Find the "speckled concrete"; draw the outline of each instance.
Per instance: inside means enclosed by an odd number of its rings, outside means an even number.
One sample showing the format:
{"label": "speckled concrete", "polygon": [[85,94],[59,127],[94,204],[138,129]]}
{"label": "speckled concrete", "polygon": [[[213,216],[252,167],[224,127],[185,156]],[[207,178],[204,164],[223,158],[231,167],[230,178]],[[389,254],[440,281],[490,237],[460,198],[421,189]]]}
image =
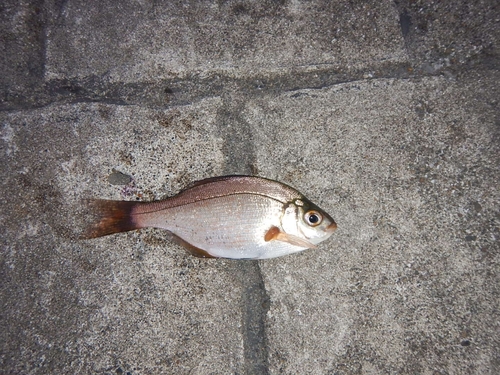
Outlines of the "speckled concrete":
{"label": "speckled concrete", "polygon": [[[0,7],[2,49],[0,167],[2,173],[0,374],[380,374],[496,374],[500,372],[499,253],[500,220],[499,73],[500,8],[495,1],[461,2],[401,1],[392,2],[304,1],[152,2],[8,1]],[[338,223],[338,231],[317,249],[281,258],[262,261],[205,260],[192,257],[160,231],[148,229],[91,240],[79,239],[81,228],[89,221],[81,200],[91,197],[138,200],[159,199],[174,194],[196,179],[234,173],[259,175],[291,184],[330,213]]]}

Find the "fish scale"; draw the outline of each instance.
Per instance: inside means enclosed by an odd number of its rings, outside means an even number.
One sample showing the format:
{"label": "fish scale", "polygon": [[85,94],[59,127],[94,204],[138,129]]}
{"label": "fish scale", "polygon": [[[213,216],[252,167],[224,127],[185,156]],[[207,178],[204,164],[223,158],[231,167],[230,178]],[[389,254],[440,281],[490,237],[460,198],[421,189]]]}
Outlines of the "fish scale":
{"label": "fish scale", "polygon": [[279,244],[265,241],[264,236],[268,229],[273,226],[280,226],[280,219],[283,205],[275,200],[264,196],[249,194],[247,193],[214,198],[164,210],[155,215],[150,216],[148,221],[144,225],[168,230],[185,239],[189,237],[189,241],[194,247],[202,248],[214,256],[228,258],[236,251],[241,257],[254,258],[257,254],[262,257]]}
{"label": "fish scale", "polygon": [[218,257],[236,259],[266,259],[293,253],[312,248],[329,237],[337,227],[334,220],[326,213],[307,199],[300,193],[287,185],[274,181],[258,177],[244,176],[225,176],[198,181],[177,195],[161,201],[139,202],[93,200],[93,206],[99,219],[87,232],[87,239],[119,232],[147,227],[153,227],[169,231],[173,239],[184,246],[194,255],[204,257]]}

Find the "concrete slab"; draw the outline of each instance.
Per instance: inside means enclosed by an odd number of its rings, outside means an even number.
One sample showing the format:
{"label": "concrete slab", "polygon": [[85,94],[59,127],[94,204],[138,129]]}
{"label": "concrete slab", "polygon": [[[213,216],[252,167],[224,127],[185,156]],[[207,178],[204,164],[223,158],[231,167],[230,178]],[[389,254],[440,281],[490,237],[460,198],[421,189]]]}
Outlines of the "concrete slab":
{"label": "concrete slab", "polygon": [[[37,110],[10,113],[3,117],[3,187],[12,193],[2,203],[3,280],[11,287],[3,312],[4,332],[10,332],[8,340],[3,341],[3,367],[14,373],[29,373],[44,369],[57,373],[123,371],[162,371],[174,366],[181,372],[202,373],[223,371],[230,372],[243,366],[240,304],[242,283],[224,269],[232,266],[221,262],[209,263],[192,258],[175,246],[163,244],[169,241],[157,232],[139,233],[84,242],[77,238],[83,222],[79,205],[83,196],[122,199],[150,199],[206,174],[220,174],[220,139],[214,133],[214,119],[221,101],[215,97],[189,107],[152,111],[135,107],[119,107],[96,104],[53,106]],[[109,184],[108,179],[114,170],[133,176],[132,181],[122,186]],[[193,148],[188,156],[179,157],[190,143]],[[220,288],[220,283],[231,287]]]}
{"label": "concrete slab", "polygon": [[493,1],[457,2],[453,3],[443,2],[402,0],[394,2],[400,14],[401,31],[404,38],[410,61],[414,69],[426,74],[434,74],[448,70],[463,70],[465,64],[470,67],[479,64],[495,65],[495,57],[498,53],[498,41],[500,37],[500,28],[498,27],[500,10],[498,2]]}
{"label": "concrete slab", "polygon": [[256,3],[248,2],[190,2],[179,4],[171,2],[123,2],[117,7],[115,2],[103,2],[98,5],[84,1],[72,1],[54,11],[55,20],[48,31],[46,75],[49,79],[106,75],[110,81],[131,82],[193,75],[227,74],[233,77],[266,71],[277,71],[290,67],[302,67],[328,64],[342,69],[375,66],[383,62],[398,63],[406,58],[403,41],[397,22],[398,13],[389,1],[367,4],[353,4],[344,1],[332,2],[287,2],[265,1]]}
{"label": "concrete slab", "polygon": [[[496,2],[456,2],[448,4],[420,1],[352,2],[348,1],[176,2],[21,2],[8,0],[0,9],[2,46],[0,168],[2,174],[0,367],[6,373],[39,374],[66,373],[143,374],[281,374],[450,373],[495,374],[500,371],[499,352],[499,146],[499,11]],[[87,219],[80,200],[87,197],[151,200],[174,194],[195,179],[231,173],[257,174],[290,183],[332,214],[340,226],[336,234],[318,249],[269,261],[199,260],[190,256],[160,231],[145,230],[82,242],[77,235]]]}
{"label": "concrete slab", "polygon": [[245,112],[247,122],[254,124],[259,173],[294,184],[314,197],[337,221],[339,228],[333,239],[319,249],[284,259],[271,260],[261,264],[265,284],[271,300],[267,323],[271,373],[427,373],[430,362],[443,373],[487,372],[496,365],[498,339],[491,335],[491,327],[497,327],[496,307],[492,302],[498,295],[498,276],[490,270],[498,265],[498,228],[496,224],[500,195],[493,187],[498,185],[498,139],[496,98],[499,93],[495,83],[500,77],[497,72],[486,76],[473,75],[459,79],[429,78],[407,80],[393,79],[348,83],[321,90],[300,90],[250,101]]}

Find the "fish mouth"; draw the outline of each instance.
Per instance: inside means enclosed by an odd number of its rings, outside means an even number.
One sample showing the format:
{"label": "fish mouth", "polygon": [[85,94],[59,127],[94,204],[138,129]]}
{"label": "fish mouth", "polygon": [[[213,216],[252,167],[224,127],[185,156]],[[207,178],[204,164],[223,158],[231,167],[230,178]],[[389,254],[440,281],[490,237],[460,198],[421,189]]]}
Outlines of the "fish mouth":
{"label": "fish mouth", "polygon": [[328,233],[333,233],[337,228],[337,224],[334,222],[331,223],[331,224],[326,227],[325,231]]}

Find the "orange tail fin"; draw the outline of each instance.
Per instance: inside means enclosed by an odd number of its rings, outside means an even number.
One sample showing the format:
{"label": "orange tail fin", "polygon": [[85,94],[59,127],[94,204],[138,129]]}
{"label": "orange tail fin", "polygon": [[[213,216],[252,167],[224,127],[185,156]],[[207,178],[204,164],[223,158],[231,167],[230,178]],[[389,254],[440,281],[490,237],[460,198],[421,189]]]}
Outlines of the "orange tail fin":
{"label": "orange tail fin", "polygon": [[83,236],[83,238],[94,238],[104,236],[115,233],[129,231],[140,228],[142,226],[135,224],[133,216],[133,208],[139,204],[139,202],[127,201],[117,201],[96,199],[87,201],[87,202],[92,214],[96,216],[96,221],[88,227]]}

